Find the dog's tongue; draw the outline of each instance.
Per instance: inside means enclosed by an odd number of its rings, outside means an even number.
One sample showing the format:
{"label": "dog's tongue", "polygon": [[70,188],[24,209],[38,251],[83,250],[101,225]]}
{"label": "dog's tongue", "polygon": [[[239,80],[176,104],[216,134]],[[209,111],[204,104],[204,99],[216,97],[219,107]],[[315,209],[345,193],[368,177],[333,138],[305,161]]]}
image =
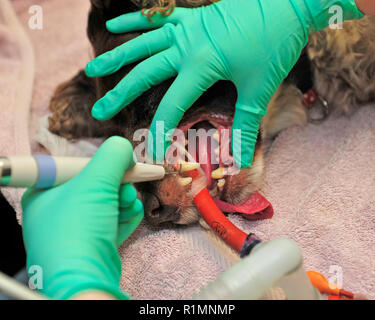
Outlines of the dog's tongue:
{"label": "dog's tongue", "polygon": [[[245,218],[252,220],[265,219],[270,219],[273,215],[273,208],[270,202],[259,193],[255,193],[248,196],[250,197],[240,204],[236,205],[230,204],[221,200],[214,199],[215,202],[222,211],[228,213],[239,213],[243,214]],[[212,139],[197,139],[196,144],[197,145],[196,156],[196,161],[200,162],[201,167],[205,174],[207,181],[207,186],[209,190],[214,186],[215,180],[211,176],[212,171],[218,168],[218,165],[212,164],[211,157],[211,143],[217,143]],[[207,131],[214,128],[210,123],[206,121],[198,122],[194,127],[195,130],[203,129]],[[213,150],[220,145],[213,145]]]}
{"label": "dog's tongue", "polygon": [[254,193],[247,199],[239,205],[233,205],[218,199],[214,199],[215,202],[222,211],[228,213],[242,213],[245,218],[250,220],[267,219],[272,218],[274,212],[271,203],[264,197],[259,193]]}

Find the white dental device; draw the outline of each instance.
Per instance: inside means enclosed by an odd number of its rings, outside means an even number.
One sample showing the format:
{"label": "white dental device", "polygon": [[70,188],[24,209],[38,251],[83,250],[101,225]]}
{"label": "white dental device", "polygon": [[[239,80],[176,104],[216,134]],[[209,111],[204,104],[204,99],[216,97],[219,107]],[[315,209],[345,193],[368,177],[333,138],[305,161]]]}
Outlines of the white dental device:
{"label": "white dental device", "polygon": [[[71,179],[79,173],[88,163],[91,159],[90,158],[68,157],[55,157],[44,155],[36,155],[32,156],[20,156],[0,157],[0,186],[24,188],[28,188],[32,187],[40,189],[52,187],[60,185]],[[172,174],[196,169],[199,164],[193,163],[185,163],[179,165],[179,169],[171,171],[166,170],[163,166],[139,163],[137,163],[134,167],[126,172],[121,183],[133,183],[160,180],[164,178],[166,174]]]}

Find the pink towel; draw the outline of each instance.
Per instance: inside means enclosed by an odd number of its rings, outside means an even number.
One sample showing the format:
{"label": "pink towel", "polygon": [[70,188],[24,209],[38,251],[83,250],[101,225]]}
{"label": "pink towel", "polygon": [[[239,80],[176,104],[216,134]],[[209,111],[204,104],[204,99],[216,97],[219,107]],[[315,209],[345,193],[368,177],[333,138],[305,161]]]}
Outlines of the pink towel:
{"label": "pink towel", "polygon": [[[282,133],[276,140],[266,160],[266,188],[264,192],[274,207],[275,213],[272,219],[250,222],[238,215],[231,215],[231,220],[238,226],[247,232],[254,232],[264,240],[285,237],[295,240],[302,249],[305,269],[317,270],[336,283],[341,283],[348,290],[365,293],[369,297],[374,297],[375,281],[375,254],[373,249],[375,245],[375,161],[375,107],[365,107],[350,119],[346,118],[331,119],[319,126],[309,125],[305,128],[293,128]],[[189,244],[180,232],[170,230],[143,235],[135,235],[131,241],[125,243],[121,249],[124,267],[122,282],[123,288],[137,298],[159,299],[188,298],[202,286],[220,274],[222,265],[212,257],[200,252],[200,246]]]}
{"label": "pink towel", "polygon": [[[29,134],[28,133],[29,113],[34,75],[34,59],[32,46],[9,1],[7,0],[0,0],[0,108],[1,112],[0,123],[0,156],[5,156],[15,154],[21,155],[30,154]],[[14,208],[19,212],[20,210],[19,200],[24,190],[18,190],[2,188],[2,192]]]}
{"label": "pink towel", "polygon": [[[276,139],[266,160],[266,187],[263,192],[274,208],[275,214],[271,220],[249,221],[237,215],[230,215],[232,221],[247,232],[252,231],[265,240],[281,237],[288,237],[296,241],[303,251],[305,268],[321,272],[329,279],[342,279],[344,288],[356,292],[362,292],[371,297],[375,297],[375,221],[374,217],[375,211],[375,108],[368,107],[362,109],[350,119],[344,118],[330,119],[321,125],[309,125],[305,128],[293,128],[284,132]],[[177,299],[188,298],[202,286],[213,280],[237,259],[221,247],[222,256],[204,245],[206,232],[200,227],[189,227],[170,230],[152,230],[144,223],[120,249],[123,265],[122,288],[136,299]],[[34,46],[36,55],[36,77],[31,116],[31,136],[33,140],[38,118],[48,113],[48,102],[55,87],[75,74],[89,59],[90,51],[85,32],[89,1],[63,0],[35,1],[34,4],[41,4],[44,10],[44,29],[40,31],[27,30]],[[23,24],[27,27],[29,0],[14,0],[14,4]],[[8,142],[15,142],[14,138],[8,134]],[[37,144],[32,143],[34,151]]]}
{"label": "pink towel", "polygon": [[[89,1],[59,0],[48,1],[38,0],[33,1],[25,0],[0,0],[4,7],[10,7],[11,2],[18,17],[14,16],[12,26],[7,25],[6,38],[8,51],[3,51],[1,39],[2,29],[0,29],[0,81],[5,83],[0,86],[1,126],[0,155],[15,155],[30,154],[30,146],[33,153],[40,153],[44,151],[35,141],[39,118],[47,114],[49,101],[57,85],[73,76],[75,72],[87,63],[90,58],[90,46],[86,36],[87,17],[89,8]],[[20,200],[24,190],[16,190],[3,188],[2,191],[8,200],[16,210],[18,219],[21,220]],[[29,28],[29,24],[34,13],[29,11],[31,7],[38,5],[42,9],[43,23],[41,30]],[[10,20],[11,16],[8,10],[2,14]],[[34,71],[35,64],[35,75],[34,90],[32,90]],[[33,50],[36,56],[34,62]],[[7,113],[7,117],[2,116]]]}

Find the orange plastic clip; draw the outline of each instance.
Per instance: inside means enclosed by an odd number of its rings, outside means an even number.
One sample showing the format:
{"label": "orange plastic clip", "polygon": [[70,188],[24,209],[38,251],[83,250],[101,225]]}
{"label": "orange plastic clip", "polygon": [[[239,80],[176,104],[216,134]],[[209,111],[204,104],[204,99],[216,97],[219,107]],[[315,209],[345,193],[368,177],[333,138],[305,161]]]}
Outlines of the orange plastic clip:
{"label": "orange plastic clip", "polygon": [[331,283],[321,274],[315,271],[309,270],[311,271],[307,271],[307,274],[310,280],[314,287],[318,289],[320,293],[337,296],[339,297],[342,296],[352,299],[354,298],[354,294],[351,292],[345,290]]}

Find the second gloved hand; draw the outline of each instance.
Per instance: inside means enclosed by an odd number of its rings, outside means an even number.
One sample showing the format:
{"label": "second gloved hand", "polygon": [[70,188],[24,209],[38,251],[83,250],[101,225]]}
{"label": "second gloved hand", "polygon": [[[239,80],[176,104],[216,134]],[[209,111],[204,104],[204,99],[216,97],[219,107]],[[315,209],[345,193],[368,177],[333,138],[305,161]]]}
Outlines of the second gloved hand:
{"label": "second gloved hand", "polygon": [[135,229],[143,218],[143,205],[137,198],[136,190],[130,185],[121,185],[122,178],[126,170],[134,165],[133,158],[133,150],[129,141],[119,137],[112,137],[102,145],[89,163],[76,177],[62,185],[48,190],[28,190],[22,198],[24,239],[27,255],[27,267],[39,266],[43,272],[42,277],[43,288],[38,288],[47,296],[56,299],[67,299],[84,291],[104,291],[119,299],[128,298],[119,288],[119,284],[121,272],[121,263],[117,248]]}
{"label": "second gloved hand", "polygon": [[[211,5],[193,9],[176,8],[170,16],[154,15],[151,22],[139,12],[124,15],[108,22],[107,27],[109,31],[116,33],[158,28],[98,57],[87,65],[86,70],[87,75],[92,77],[105,76],[118,71],[123,65],[146,59],[135,67],[118,85],[95,104],[92,111],[94,117],[101,120],[109,119],[149,88],[171,77],[178,76],[161,102],[151,126],[153,143],[149,145],[148,154],[161,161],[165,154],[156,154],[156,143],[161,143],[158,137],[165,138],[165,150],[170,143],[172,131],[178,124],[186,111],[198,98],[206,90],[219,80],[230,80],[235,84],[238,94],[233,125],[233,129],[241,130],[240,134],[232,134],[232,149],[235,162],[240,168],[251,165],[260,122],[266,113],[266,108],[273,94],[295,64],[311,32],[328,26],[331,6],[336,5],[343,7],[343,20],[359,18],[363,16],[356,6],[354,0],[222,0]],[[164,121],[164,131],[156,135],[157,121]]]}

